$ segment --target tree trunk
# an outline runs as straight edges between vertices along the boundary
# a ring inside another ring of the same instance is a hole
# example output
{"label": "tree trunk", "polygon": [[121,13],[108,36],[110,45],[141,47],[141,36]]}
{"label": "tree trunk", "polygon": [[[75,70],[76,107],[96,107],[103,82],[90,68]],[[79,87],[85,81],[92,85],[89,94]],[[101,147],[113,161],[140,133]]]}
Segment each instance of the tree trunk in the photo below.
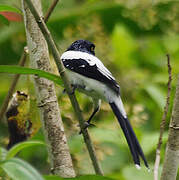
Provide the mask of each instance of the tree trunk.
{"label": "tree trunk", "polygon": [[[66,137],[64,133],[64,128],[62,123],[61,116],[60,112],[53,82],[43,78],[35,77],[35,83],[37,100],[39,105],[41,118],[44,130],[45,135],[47,140],[48,147],[52,170],[54,174],[60,175],[62,177],[74,177],[75,175],[69,150],[67,143]],[[51,71],[48,48],[45,40],[34,18],[24,0],[22,0],[22,7],[24,15],[24,20],[26,32],[27,41],[29,52],[31,64],[32,67],[47,71]],[[37,8],[40,14],[42,15],[41,5],[40,0],[33,0],[33,2]]]}
{"label": "tree trunk", "polygon": [[161,177],[161,180],[176,180],[178,168],[179,168],[179,75],[178,77],[178,83],[176,88],[176,92],[173,109],[170,125],[168,142],[167,145],[165,156],[164,164]]}

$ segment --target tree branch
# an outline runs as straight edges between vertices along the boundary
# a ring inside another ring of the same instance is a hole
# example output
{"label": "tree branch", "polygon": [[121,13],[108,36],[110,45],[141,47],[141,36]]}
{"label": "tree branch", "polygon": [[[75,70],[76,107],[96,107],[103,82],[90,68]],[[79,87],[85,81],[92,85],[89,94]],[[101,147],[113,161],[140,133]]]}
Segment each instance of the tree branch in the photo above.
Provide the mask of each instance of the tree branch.
{"label": "tree branch", "polygon": [[169,127],[169,136],[167,145],[166,150],[164,163],[161,178],[161,180],[176,180],[178,168],[179,166],[179,75],[178,77],[178,82],[177,84],[175,97],[173,109],[172,113],[171,120]]}
{"label": "tree branch", "polygon": [[50,16],[57,4],[59,0],[54,0],[53,2],[47,11],[44,18],[44,19],[45,24],[48,20]]}
{"label": "tree branch", "polygon": [[81,128],[84,139],[85,142],[91,159],[96,173],[97,174],[103,175],[103,173],[99,163],[97,159],[95,151],[91,141],[91,139],[88,133],[88,130],[84,129],[84,120],[78,103],[76,98],[75,95],[72,94],[72,89],[70,85],[69,81],[66,75],[63,64],[61,61],[59,53],[51,35],[43,19],[39,14],[35,8],[31,0],[25,0],[29,7],[29,8],[34,16],[48,44],[50,49],[51,49],[54,59],[56,63],[62,79],[64,83],[65,89],[66,89],[68,94],[74,110],[77,117],[79,121],[80,127]]}
{"label": "tree branch", "polygon": [[168,53],[167,55],[167,59],[168,75],[169,76],[168,79],[167,87],[168,87],[167,93],[166,104],[164,108],[164,112],[162,118],[162,120],[160,126],[160,133],[158,142],[156,152],[156,157],[154,167],[154,180],[158,180],[158,170],[160,163],[160,150],[161,148],[163,135],[165,128],[167,115],[170,101],[171,87],[172,76],[171,72],[170,57]]}

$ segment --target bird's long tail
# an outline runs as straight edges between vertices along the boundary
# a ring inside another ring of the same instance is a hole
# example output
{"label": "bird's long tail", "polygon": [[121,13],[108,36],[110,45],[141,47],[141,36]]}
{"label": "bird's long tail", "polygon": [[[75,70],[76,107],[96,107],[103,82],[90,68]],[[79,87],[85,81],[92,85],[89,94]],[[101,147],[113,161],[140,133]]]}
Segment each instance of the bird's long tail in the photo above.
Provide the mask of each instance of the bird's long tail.
{"label": "bird's long tail", "polygon": [[137,168],[140,168],[140,162],[139,155],[142,158],[146,167],[149,168],[145,157],[141,147],[133,130],[127,117],[121,100],[120,97],[118,98],[116,98],[114,102],[109,103],[115,115],[116,116],[121,127],[125,136],[129,147],[133,158],[133,160]]}

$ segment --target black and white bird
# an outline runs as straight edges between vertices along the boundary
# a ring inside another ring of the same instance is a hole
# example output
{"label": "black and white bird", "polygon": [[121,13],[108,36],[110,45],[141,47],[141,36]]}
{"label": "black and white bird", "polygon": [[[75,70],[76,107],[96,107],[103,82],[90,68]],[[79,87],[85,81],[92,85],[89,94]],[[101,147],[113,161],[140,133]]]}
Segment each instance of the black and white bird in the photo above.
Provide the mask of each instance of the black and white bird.
{"label": "black and white bird", "polygon": [[71,44],[67,50],[62,54],[61,59],[66,69],[67,75],[74,90],[76,89],[84,93],[92,98],[94,103],[94,110],[87,123],[89,126],[91,120],[100,107],[101,101],[102,100],[106,101],[111,107],[115,115],[116,116],[125,136],[135,164],[138,169],[140,169],[140,157],[142,158],[146,167],[148,168],[147,162],[141,147],[133,130],[127,117],[120,95],[120,87],[111,73],[95,55],[95,45],[87,40],[77,40]]}

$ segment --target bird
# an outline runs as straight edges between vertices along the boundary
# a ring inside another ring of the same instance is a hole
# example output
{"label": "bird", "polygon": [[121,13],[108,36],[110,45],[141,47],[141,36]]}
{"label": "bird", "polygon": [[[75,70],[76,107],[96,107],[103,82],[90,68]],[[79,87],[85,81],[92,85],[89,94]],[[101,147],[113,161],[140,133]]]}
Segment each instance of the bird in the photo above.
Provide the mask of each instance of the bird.
{"label": "bird", "polygon": [[88,120],[85,124],[86,124],[85,129],[89,126],[91,121],[95,114],[100,110],[101,100],[108,102],[110,106],[120,125],[125,136],[127,142],[134,162],[137,169],[141,169],[140,162],[140,157],[144,162],[145,166],[149,169],[148,164],[142,149],[127,116],[123,103],[121,99],[120,86],[116,81],[112,74],[104,65],[95,55],[95,45],[91,42],[87,40],[80,39],[73,42],[61,56],[61,59],[65,68],[66,73],[74,93],[76,89],[77,90],[83,93],[92,98],[94,106],[94,110]]}

